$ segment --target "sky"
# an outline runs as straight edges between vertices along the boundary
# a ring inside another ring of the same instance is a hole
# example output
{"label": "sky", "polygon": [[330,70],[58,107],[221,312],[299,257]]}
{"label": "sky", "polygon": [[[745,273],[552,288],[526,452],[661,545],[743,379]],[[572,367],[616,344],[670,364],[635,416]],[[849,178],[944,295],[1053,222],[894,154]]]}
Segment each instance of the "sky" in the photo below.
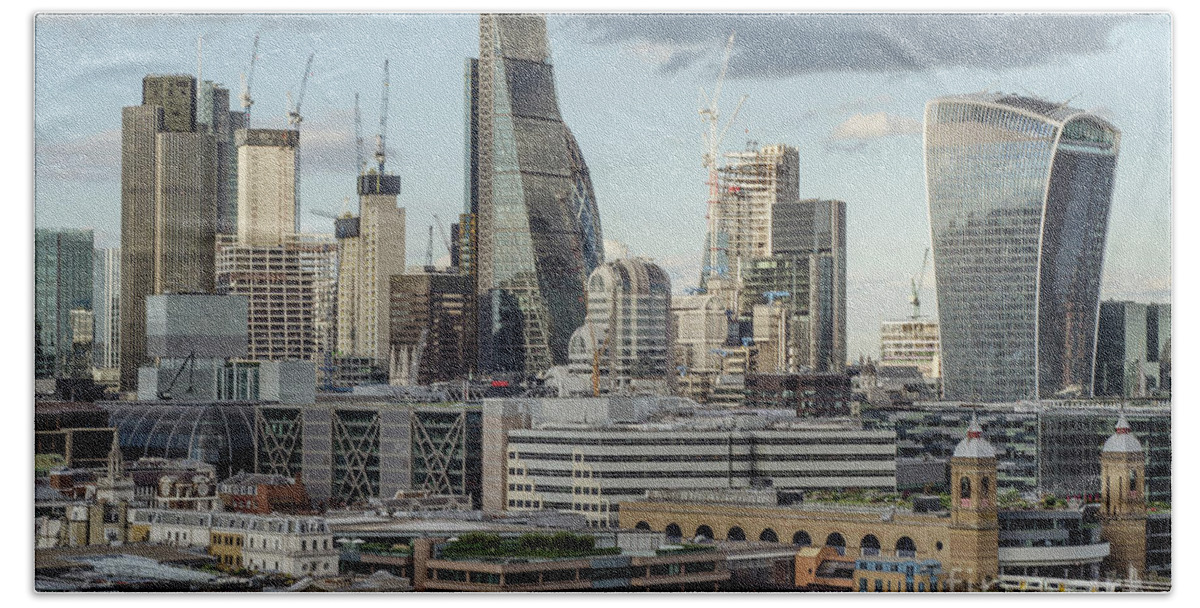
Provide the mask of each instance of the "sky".
{"label": "sky", "polygon": [[[548,27],[560,111],[578,140],[591,172],[605,238],[627,244],[631,254],[653,258],[669,272],[677,292],[697,283],[704,229],[706,192],[698,92],[713,89],[725,40],[735,32],[734,50],[721,100],[726,116],[742,95],[748,96],[724,143],[727,150],[743,149],[749,142],[784,143],[800,149],[800,196],[846,200],[848,243],[847,312],[848,354],[877,356],[879,322],[909,314],[909,278],[918,272],[929,238],[921,133],[924,104],[933,97],[990,90],[1032,95],[1098,113],[1123,131],[1102,281],[1102,297],[1162,302],[1171,300],[1172,22],[1165,14],[953,15],[790,14],[738,15],[551,15]],[[304,231],[331,232],[330,219],[311,212],[338,213],[354,193],[353,98],[359,92],[368,155],[378,126],[383,59],[389,59],[388,170],[402,175],[410,265],[424,260],[429,224],[447,227],[463,209],[463,64],[478,51],[476,15],[286,14],[128,15],[40,15],[35,22],[35,222],[38,227],[93,227],[100,247],[120,244],[120,108],[140,103],[140,78],[149,73],[197,73],[197,37],[202,37],[202,77],[226,84],[236,98],[256,33],[261,40],[253,87],[253,127],[284,128],[287,91],[297,92],[308,53],[316,55],[303,104],[301,202]],[[924,314],[936,314],[932,268],[921,291]],[[434,257],[445,254],[436,235]]]}

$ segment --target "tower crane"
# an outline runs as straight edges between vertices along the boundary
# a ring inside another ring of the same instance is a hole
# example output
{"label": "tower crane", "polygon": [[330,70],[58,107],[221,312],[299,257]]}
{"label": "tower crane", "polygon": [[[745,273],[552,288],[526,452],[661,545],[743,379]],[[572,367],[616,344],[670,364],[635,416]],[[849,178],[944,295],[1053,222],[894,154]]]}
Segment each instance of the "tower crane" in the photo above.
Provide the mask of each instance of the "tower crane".
{"label": "tower crane", "polygon": [[301,83],[299,89],[299,93],[294,105],[292,103],[291,91],[287,92],[289,110],[287,116],[289,127],[294,128],[298,128],[299,124],[303,121],[300,111],[309,78],[315,53],[310,53],[306,63]]}
{"label": "tower crane", "polygon": [[448,254],[453,254],[453,247],[445,231],[444,225],[438,214],[432,214],[446,249]]}
{"label": "tower crane", "polygon": [[356,174],[361,175],[365,173],[366,162],[363,153],[363,139],[361,129],[361,115],[359,101],[359,95],[356,91],[354,98],[354,123],[355,135],[356,157],[356,166],[355,168]]}
{"label": "tower crane", "polygon": [[250,121],[251,107],[254,103],[251,93],[251,87],[258,56],[259,36],[256,34],[253,42],[251,58],[248,71],[242,74],[242,89],[240,97],[241,106],[245,115],[245,124],[247,129],[250,128]]}
{"label": "tower crane", "polygon": [[376,139],[376,149],[374,157],[378,167],[379,174],[383,175],[385,167],[386,155],[386,133],[388,102],[389,78],[389,61],[385,59],[383,67],[383,83],[379,129]]}
{"label": "tower crane", "polygon": [[724,127],[720,126],[719,102],[736,34],[732,31],[725,48],[722,66],[712,96],[708,96],[702,87],[700,91],[701,105],[699,112],[701,119],[705,124],[703,165],[708,171],[709,198],[706,218],[708,231],[708,263],[704,271],[705,276],[714,277],[723,275],[725,271],[718,262],[719,242],[716,220],[716,207],[719,197],[718,172],[718,159],[721,143],[738,114],[748,95],[742,96]]}
{"label": "tower crane", "polygon": [[915,320],[920,317],[920,304],[919,291],[922,285],[927,265],[930,249],[927,247],[925,251],[921,268],[917,274],[910,278],[911,288],[911,296],[910,300],[913,310],[911,318]]}

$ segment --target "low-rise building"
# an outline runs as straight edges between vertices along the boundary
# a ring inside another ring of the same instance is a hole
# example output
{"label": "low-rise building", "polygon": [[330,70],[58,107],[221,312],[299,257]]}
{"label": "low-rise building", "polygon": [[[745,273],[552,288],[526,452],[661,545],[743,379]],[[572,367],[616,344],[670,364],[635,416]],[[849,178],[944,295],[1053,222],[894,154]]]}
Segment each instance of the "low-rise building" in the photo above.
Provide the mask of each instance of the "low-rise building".
{"label": "low-rise building", "polygon": [[235,513],[182,511],[159,509],[139,509],[132,512],[131,525],[149,542],[174,546],[203,548],[218,558],[218,563],[228,568],[280,573],[295,576],[335,576],[338,572],[338,551],[326,521],[319,517],[239,514]]}

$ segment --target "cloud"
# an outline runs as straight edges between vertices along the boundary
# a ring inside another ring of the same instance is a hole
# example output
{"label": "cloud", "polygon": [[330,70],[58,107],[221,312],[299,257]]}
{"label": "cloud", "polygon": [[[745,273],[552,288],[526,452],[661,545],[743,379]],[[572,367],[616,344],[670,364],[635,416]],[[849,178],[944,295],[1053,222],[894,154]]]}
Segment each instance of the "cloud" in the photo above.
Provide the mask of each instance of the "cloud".
{"label": "cloud", "polygon": [[728,78],[773,78],[825,72],[911,72],[954,67],[1001,69],[1049,64],[1065,56],[1094,54],[1110,49],[1109,35],[1116,26],[1137,16],[1090,14],[787,14],[727,15],[707,14],[571,15],[564,27],[577,29],[584,40],[597,45],[621,45],[655,64],[662,73],[672,73],[705,61],[716,64],[730,32],[737,33]]}
{"label": "cloud", "polygon": [[121,130],[107,130],[82,137],[60,141],[43,142],[39,137],[35,154],[37,173],[59,180],[87,180],[120,178]]}
{"label": "cloud", "polygon": [[825,143],[825,149],[832,151],[855,151],[862,150],[873,141],[883,138],[921,133],[921,122],[911,118],[889,114],[884,111],[870,114],[856,113],[833,128]]}

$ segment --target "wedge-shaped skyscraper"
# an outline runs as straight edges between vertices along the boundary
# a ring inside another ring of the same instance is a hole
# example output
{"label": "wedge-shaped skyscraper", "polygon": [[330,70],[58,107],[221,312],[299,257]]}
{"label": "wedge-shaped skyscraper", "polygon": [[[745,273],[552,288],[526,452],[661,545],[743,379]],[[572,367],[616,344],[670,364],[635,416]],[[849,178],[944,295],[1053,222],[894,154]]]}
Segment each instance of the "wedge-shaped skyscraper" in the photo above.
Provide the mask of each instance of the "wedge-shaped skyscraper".
{"label": "wedge-shaped skyscraper", "polygon": [[1060,104],[1015,95],[977,94],[938,98],[927,103],[925,117],[925,164],[943,354],[944,393],[945,399],[995,401],[1046,398],[1065,393],[1091,394],[1100,281],[1120,132],[1100,117]]}
{"label": "wedge-shaped skyscraper", "polygon": [[467,146],[467,211],[476,217],[474,238],[478,254],[475,268],[481,371],[534,374],[567,362],[567,345],[572,332],[582,324],[585,314],[584,284],[588,276],[603,260],[601,227],[589,173],[574,137],[562,120],[557,103],[544,17],[533,15],[482,15],[480,19],[480,57],[468,61],[466,72]]}

